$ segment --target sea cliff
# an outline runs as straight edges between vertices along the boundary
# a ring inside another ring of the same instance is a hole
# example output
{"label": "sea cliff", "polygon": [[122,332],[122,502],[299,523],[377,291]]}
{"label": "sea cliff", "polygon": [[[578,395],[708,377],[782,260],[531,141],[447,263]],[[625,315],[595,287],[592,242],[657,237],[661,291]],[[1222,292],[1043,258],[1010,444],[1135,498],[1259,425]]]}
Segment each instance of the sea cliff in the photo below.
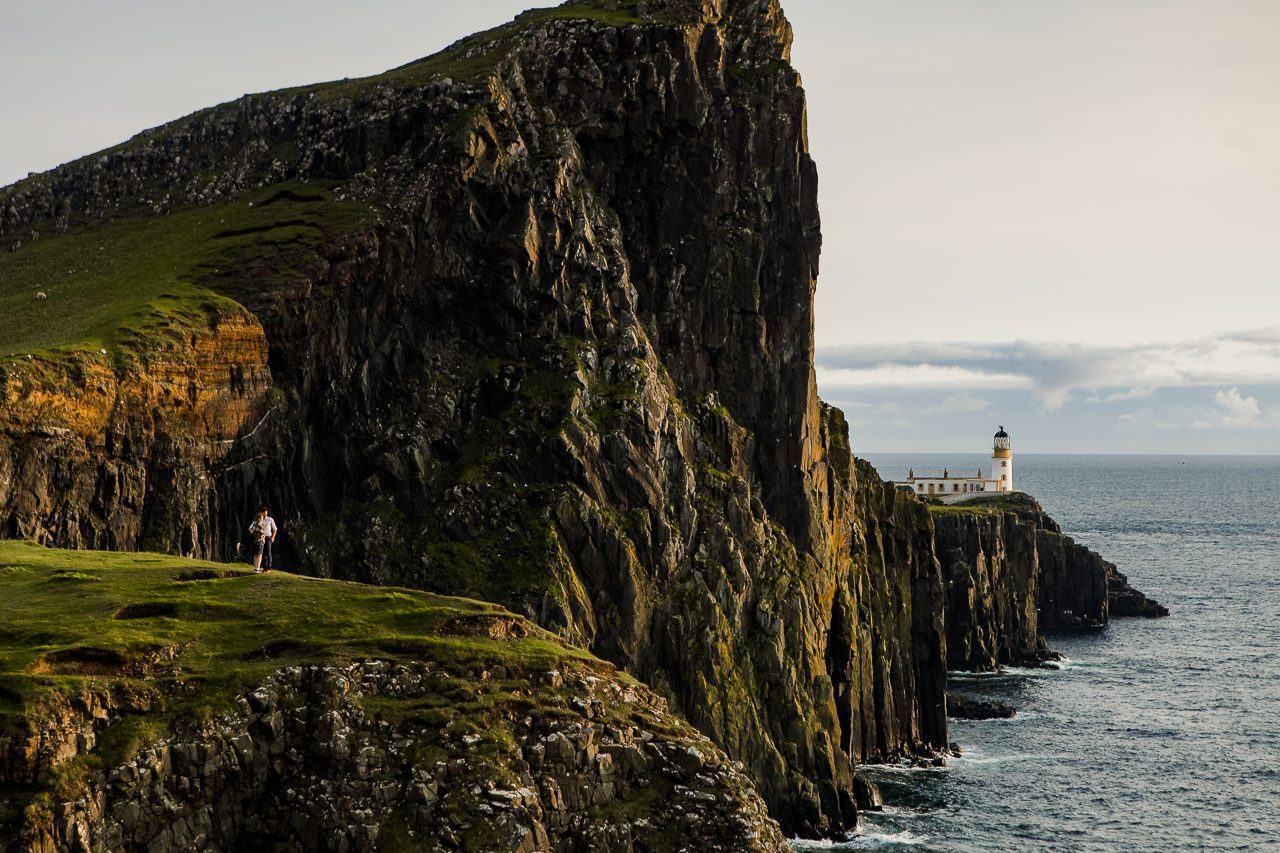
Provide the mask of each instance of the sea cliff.
{"label": "sea cliff", "polygon": [[1097,553],[1067,537],[1033,497],[1023,492],[947,506],[931,506],[937,554],[942,564],[947,592],[946,607],[948,668],[952,670],[989,671],[1008,665],[1035,665],[1050,656],[1041,632],[1046,630],[1104,628],[1112,615],[1154,617],[1169,615],[1167,609],[1130,587],[1125,576]]}
{"label": "sea cliff", "polygon": [[[0,229],[20,245],[8,258],[27,273],[101,229],[157,229],[207,213],[219,222],[196,246],[186,281],[244,306],[268,353],[230,354],[210,378],[190,366],[187,396],[101,398],[96,422],[76,432],[55,408],[40,417],[59,440],[40,442],[7,412],[4,471],[29,472],[55,464],[88,500],[60,501],[55,484],[19,472],[0,482],[5,530],[53,545],[152,548],[220,559],[233,554],[253,506],[268,500],[285,528],[284,560],[317,575],[405,585],[496,600],[643,678],[750,770],[784,828],[808,834],[838,834],[855,823],[854,762],[946,748],[940,579],[927,512],[851,460],[843,417],[818,403],[812,363],[813,294],[820,242],[815,167],[806,150],[804,94],[788,61],[792,32],[776,2],[672,3],[577,3],[535,13],[381,77],[248,97],[153,130],[115,149],[25,181],[0,195]],[[15,399],[67,393],[58,372],[97,362],[92,349],[64,348],[9,362]],[[142,366],[160,334],[107,340],[114,382],[142,380]],[[171,430],[209,399],[235,402],[206,410],[216,430]],[[26,310],[53,310],[71,294],[50,286],[48,300]],[[164,326],[159,295],[141,314]]]}

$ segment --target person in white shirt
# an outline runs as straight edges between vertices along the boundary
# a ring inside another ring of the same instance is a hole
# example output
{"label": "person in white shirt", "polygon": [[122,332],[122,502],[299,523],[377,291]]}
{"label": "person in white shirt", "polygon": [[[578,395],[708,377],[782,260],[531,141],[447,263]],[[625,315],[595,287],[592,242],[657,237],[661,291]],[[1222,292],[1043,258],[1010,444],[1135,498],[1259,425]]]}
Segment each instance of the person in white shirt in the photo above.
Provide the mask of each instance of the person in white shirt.
{"label": "person in white shirt", "polygon": [[278,532],[278,528],[274,520],[269,515],[269,508],[264,505],[260,509],[254,521],[250,526],[250,532],[255,538],[254,564],[256,573],[262,573],[271,571],[272,565],[272,545]]}

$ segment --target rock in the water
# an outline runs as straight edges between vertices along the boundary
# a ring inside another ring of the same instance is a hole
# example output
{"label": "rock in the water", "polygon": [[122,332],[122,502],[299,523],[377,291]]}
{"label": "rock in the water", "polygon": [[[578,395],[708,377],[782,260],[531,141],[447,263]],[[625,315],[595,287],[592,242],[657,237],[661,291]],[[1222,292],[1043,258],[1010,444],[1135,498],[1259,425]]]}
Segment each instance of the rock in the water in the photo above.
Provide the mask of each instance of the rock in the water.
{"label": "rock in the water", "polygon": [[878,787],[872,782],[861,776],[855,776],[854,783],[854,792],[858,809],[865,811],[883,811],[883,800]]}
{"label": "rock in the water", "polygon": [[1016,715],[1016,708],[1000,702],[989,702],[949,693],[947,699],[947,714],[949,718],[975,720],[998,719],[1012,718]]}

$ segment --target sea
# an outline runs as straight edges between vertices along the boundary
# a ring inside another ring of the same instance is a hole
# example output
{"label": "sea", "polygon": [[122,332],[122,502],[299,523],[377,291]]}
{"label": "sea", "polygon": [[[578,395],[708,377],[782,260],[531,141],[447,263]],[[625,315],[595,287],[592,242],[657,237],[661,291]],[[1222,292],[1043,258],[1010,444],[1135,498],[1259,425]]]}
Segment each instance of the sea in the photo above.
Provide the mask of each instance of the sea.
{"label": "sea", "polygon": [[[854,836],[842,843],[793,842],[796,850],[963,851],[1280,851],[1280,456],[1160,456],[1015,454],[1015,487],[1036,497],[1067,534],[1113,561],[1134,585],[1172,610],[1164,620],[1116,619],[1103,631],[1047,634],[1049,646],[1067,658],[1060,671],[1019,669],[988,675],[951,673],[950,690],[1014,705],[1019,711],[1011,720],[950,721],[950,736],[964,753],[943,768],[867,767],[859,771],[879,786],[886,804],[883,813],[865,813]],[[909,466],[921,473],[974,470],[990,461],[980,455],[866,454],[885,479],[905,478]]]}

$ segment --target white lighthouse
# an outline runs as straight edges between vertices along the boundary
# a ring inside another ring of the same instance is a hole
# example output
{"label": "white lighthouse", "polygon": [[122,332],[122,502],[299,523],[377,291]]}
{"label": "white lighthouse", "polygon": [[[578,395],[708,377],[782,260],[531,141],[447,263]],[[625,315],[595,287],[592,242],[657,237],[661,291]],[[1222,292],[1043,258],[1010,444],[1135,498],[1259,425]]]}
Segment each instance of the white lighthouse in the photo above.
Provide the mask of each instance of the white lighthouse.
{"label": "white lighthouse", "polygon": [[1013,463],[1011,445],[1008,434],[1001,425],[994,438],[990,477],[984,477],[980,467],[976,476],[952,475],[950,468],[944,468],[941,476],[927,475],[917,476],[913,467],[909,469],[907,480],[894,482],[897,487],[907,490],[931,503],[952,504],[1014,491],[1012,467]]}
{"label": "white lighthouse", "polygon": [[1013,459],[1009,435],[1001,424],[994,437],[990,479],[996,481],[996,490],[1000,492],[1010,492],[1014,490],[1013,483]]}

